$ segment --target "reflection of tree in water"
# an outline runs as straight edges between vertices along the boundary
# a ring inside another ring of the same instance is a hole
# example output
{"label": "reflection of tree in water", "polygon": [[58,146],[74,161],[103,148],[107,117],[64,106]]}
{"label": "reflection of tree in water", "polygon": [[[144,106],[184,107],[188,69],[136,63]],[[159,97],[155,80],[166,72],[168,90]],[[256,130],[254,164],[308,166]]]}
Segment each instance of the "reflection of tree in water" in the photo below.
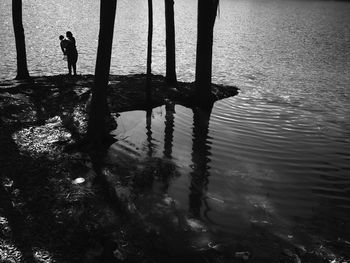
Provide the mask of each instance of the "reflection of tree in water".
{"label": "reflection of tree in water", "polygon": [[146,106],[147,104],[146,111],[146,125],[147,149],[147,155],[148,157],[152,157],[156,145],[153,142],[154,140],[152,136],[152,119],[153,115],[152,96],[152,83],[151,78],[147,78],[146,83],[146,92],[145,97],[146,95]]}
{"label": "reflection of tree in water", "polygon": [[139,170],[135,175],[133,180],[134,182],[134,186],[135,190],[143,192],[143,191],[152,189],[154,181],[154,166],[152,165],[153,155],[155,144],[153,143],[152,130],[152,119],[153,109],[151,103],[151,98],[149,93],[146,94],[147,98],[146,121],[146,145],[143,146],[146,151],[148,157],[143,165],[144,165],[143,169]]}
{"label": "reflection of tree in water", "polygon": [[162,166],[162,171],[161,175],[162,183],[162,189],[163,193],[166,193],[169,187],[170,183],[170,179],[173,174],[174,174],[175,170],[175,166],[171,160],[172,158],[172,154],[174,126],[174,121],[175,105],[174,103],[170,101],[166,101],[165,109],[166,111],[165,119],[164,140],[164,148],[163,152],[165,159]]}
{"label": "reflection of tree in water", "polygon": [[193,109],[193,135],[192,144],[192,164],[191,181],[189,199],[189,206],[190,212],[194,217],[199,218],[202,205],[204,192],[207,188],[209,182],[208,178],[209,174],[209,169],[208,164],[211,160],[207,157],[211,155],[210,150],[211,149],[210,144],[208,140],[209,123],[211,111],[212,107],[209,109],[201,109],[197,108]]}
{"label": "reflection of tree in water", "polygon": [[164,149],[163,153],[165,157],[171,159],[172,157],[173,136],[174,128],[174,118],[175,108],[175,104],[172,102],[167,101],[165,107],[166,113],[165,118],[165,122],[164,141]]}
{"label": "reflection of tree in water", "polygon": [[140,189],[147,190],[153,189],[153,191],[164,194],[168,191],[171,178],[179,175],[176,170],[176,167],[172,160],[173,135],[174,131],[174,121],[175,105],[173,102],[167,101],[165,106],[166,112],[165,120],[164,141],[163,158],[156,157],[154,156],[157,150],[157,145],[153,137],[152,126],[152,117],[153,111],[150,105],[146,111],[146,144],[147,160],[143,169],[137,173],[134,179],[135,186]]}
{"label": "reflection of tree in water", "polygon": [[147,142],[147,146],[148,150],[147,151],[147,155],[150,157],[152,157],[153,153],[154,144],[153,142],[151,125],[152,121],[152,112],[153,112],[151,107],[146,110],[146,128]]}

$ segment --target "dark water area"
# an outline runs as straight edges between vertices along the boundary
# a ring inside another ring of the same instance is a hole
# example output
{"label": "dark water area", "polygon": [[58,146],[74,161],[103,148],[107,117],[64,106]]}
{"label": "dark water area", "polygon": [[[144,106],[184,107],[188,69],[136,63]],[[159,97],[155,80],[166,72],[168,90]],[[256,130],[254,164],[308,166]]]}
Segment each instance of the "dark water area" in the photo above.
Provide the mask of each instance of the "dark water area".
{"label": "dark water area", "polygon": [[320,134],[316,135],[312,127],[306,122],[302,128],[292,123],[299,117],[290,115],[288,120],[281,120],[280,113],[275,107],[262,106],[271,120],[268,126],[254,114],[244,115],[245,109],[235,107],[236,119],[223,117],[225,108],[232,105],[228,105],[229,99],[216,104],[211,113],[196,111],[177,105],[171,111],[164,106],[152,110],[151,121],[147,123],[146,111],[135,111],[122,113],[118,120],[118,129],[113,133],[119,141],[113,145],[110,151],[116,162],[127,168],[130,160],[123,164],[123,159],[117,160],[121,152],[128,152],[136,163],[159,158],[172,162],[181,176],[171,179],[154,188],[167,189],[164,193],[175,199],[178,203],[180,209],[201,220],[220,233],[230,233],[234,235],[243,235],[260,227],[265,228],[282,239],[297,243],[330,240],[348,237],[349,222],[347,218],[349,211],[348,193],[349,189],[349,182],[346,176],[349,169],[348,156],[349,146],[344,146],[344,141],[331,140]]}
{"label": "dark water area", "polygon": [[[211,113],[195,111],[176,104],[173,109],[158,107],[149,112],[141,111],[123,112],[118,118],[118,129],[112,133],[120,140],[111,146],[110,155],[116,158],[111,161],[125,167],[139,163],[141,170],[143,161],[159,158],[172,163],[179,175],[154,187],[154,191],[159,191],[175,200],[179,209],[208,225],[218,235],[244,236],[260,228],[294,244],[308,245],[329,240],[350,239],[350,50],[350,4],[346,2],[321,1],[239,1],[221,0],[220,13],[215,26],[213,65],[214,83],[236,85],[241,89],[239,95],[215,103]],[[41,2],[30,0],[24,2],[23,18],[26,36],[29,70],[32,75],[49,75],[66,73],[66,69],[59,47],[58,35],[70,29],[76,38],[79,53],[78,72],[82,74],[93,73],[97,46],[99,1],[50,1]],[[146,72],[147,1],[118,1],[111,74],[125,74]],[[196,1],[179,0],[175,2],[176,26],[177,72],[180,80],[193,82],[195,65],[196,29]],[[11,0],[1,1],[0,80],[15,77],[15,50],[11,16]],[[154,0],[155,20],[153,54],[153,73],[165,74],[164,4],[162,0]]]}

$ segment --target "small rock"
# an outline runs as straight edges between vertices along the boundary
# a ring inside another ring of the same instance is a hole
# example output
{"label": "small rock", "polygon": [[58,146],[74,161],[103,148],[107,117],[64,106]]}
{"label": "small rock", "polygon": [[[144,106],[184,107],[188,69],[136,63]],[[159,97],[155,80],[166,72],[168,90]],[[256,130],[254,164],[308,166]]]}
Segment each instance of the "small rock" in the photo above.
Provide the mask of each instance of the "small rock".
{"label": "small rock", "polygon": [[74,184],[80,184],[85,182],[85,179],[81,177],[79,177],[75,179],[71,182]]}

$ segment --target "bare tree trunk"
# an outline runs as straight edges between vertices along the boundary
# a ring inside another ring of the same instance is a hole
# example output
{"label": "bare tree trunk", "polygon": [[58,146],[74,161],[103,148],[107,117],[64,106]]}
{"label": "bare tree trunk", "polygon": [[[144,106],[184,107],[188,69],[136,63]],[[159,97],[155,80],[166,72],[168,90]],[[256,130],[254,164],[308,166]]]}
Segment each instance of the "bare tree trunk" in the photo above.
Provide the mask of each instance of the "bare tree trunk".
{"label": "bare tree trunk", "polygon": [[211,97],[211,90],[212,68],[212,54],[213,36],[213,32],[217,11],[219,0],[198,0],[197,44],[196,65],[196,75],[195,79],[196,85],[196,95],[197,103],[201,106],[205,106],[210,104],[212,100]]}
{"label": "bare tree trunk", "polygon": [[12,0],[12,15],[14,31],[16,45],[17,59],[17,72],[16,79],[26,79],[30,78],[27,66],[26,50],[25,45],[25,38],[22,20],[22,0]]}
{"label": "bare tree trunk", "polygon": [[109,78],[113,38],[114,27],[116,10],[117,0],[100,0],[100,25],[98,46],[95,70],[95,75],[94,86],[92,90],[91,108],[90,109],[88,125],[88,139],[95,145],[100,145],[109,135],[109,126],[110,114],[107,102],[107,89]]}
{"label": "bare tree trunk", "polygon": [[166,79],[167,83],[172,84],[173,84],[177,82],[176,73],[176,66],[175,45],[175,35],[174,14],[174,0],[165,0],[165,13],[166,35]]}
{"label": "bare tree trunk", "polygon": [[153,30],[153,11],[152,0],[148,0],[148,40],[147,59],[147,79],[149,80],[151,79],[151,75],[152,69],[151,70],[152,56],[152,48]]}

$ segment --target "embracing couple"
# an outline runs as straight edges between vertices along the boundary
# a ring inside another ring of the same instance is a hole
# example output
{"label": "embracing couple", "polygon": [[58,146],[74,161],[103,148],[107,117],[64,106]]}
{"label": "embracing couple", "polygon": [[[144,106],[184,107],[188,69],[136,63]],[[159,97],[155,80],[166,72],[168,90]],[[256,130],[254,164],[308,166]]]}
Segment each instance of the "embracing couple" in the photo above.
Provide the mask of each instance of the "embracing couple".
{"label": "embracing couple", "polygon": [[78,57],[78,53],[76,47],[76,43],[75,39],[70,31],[66,31],[66,38],[62,35],[59,36],[61,49],[64,55],[64,60],[65,58],[67,59],[69,74],[70,76],[72,73],[72,68],[73,70],[74,75],[77,75],[76,70],[76,64]]}

